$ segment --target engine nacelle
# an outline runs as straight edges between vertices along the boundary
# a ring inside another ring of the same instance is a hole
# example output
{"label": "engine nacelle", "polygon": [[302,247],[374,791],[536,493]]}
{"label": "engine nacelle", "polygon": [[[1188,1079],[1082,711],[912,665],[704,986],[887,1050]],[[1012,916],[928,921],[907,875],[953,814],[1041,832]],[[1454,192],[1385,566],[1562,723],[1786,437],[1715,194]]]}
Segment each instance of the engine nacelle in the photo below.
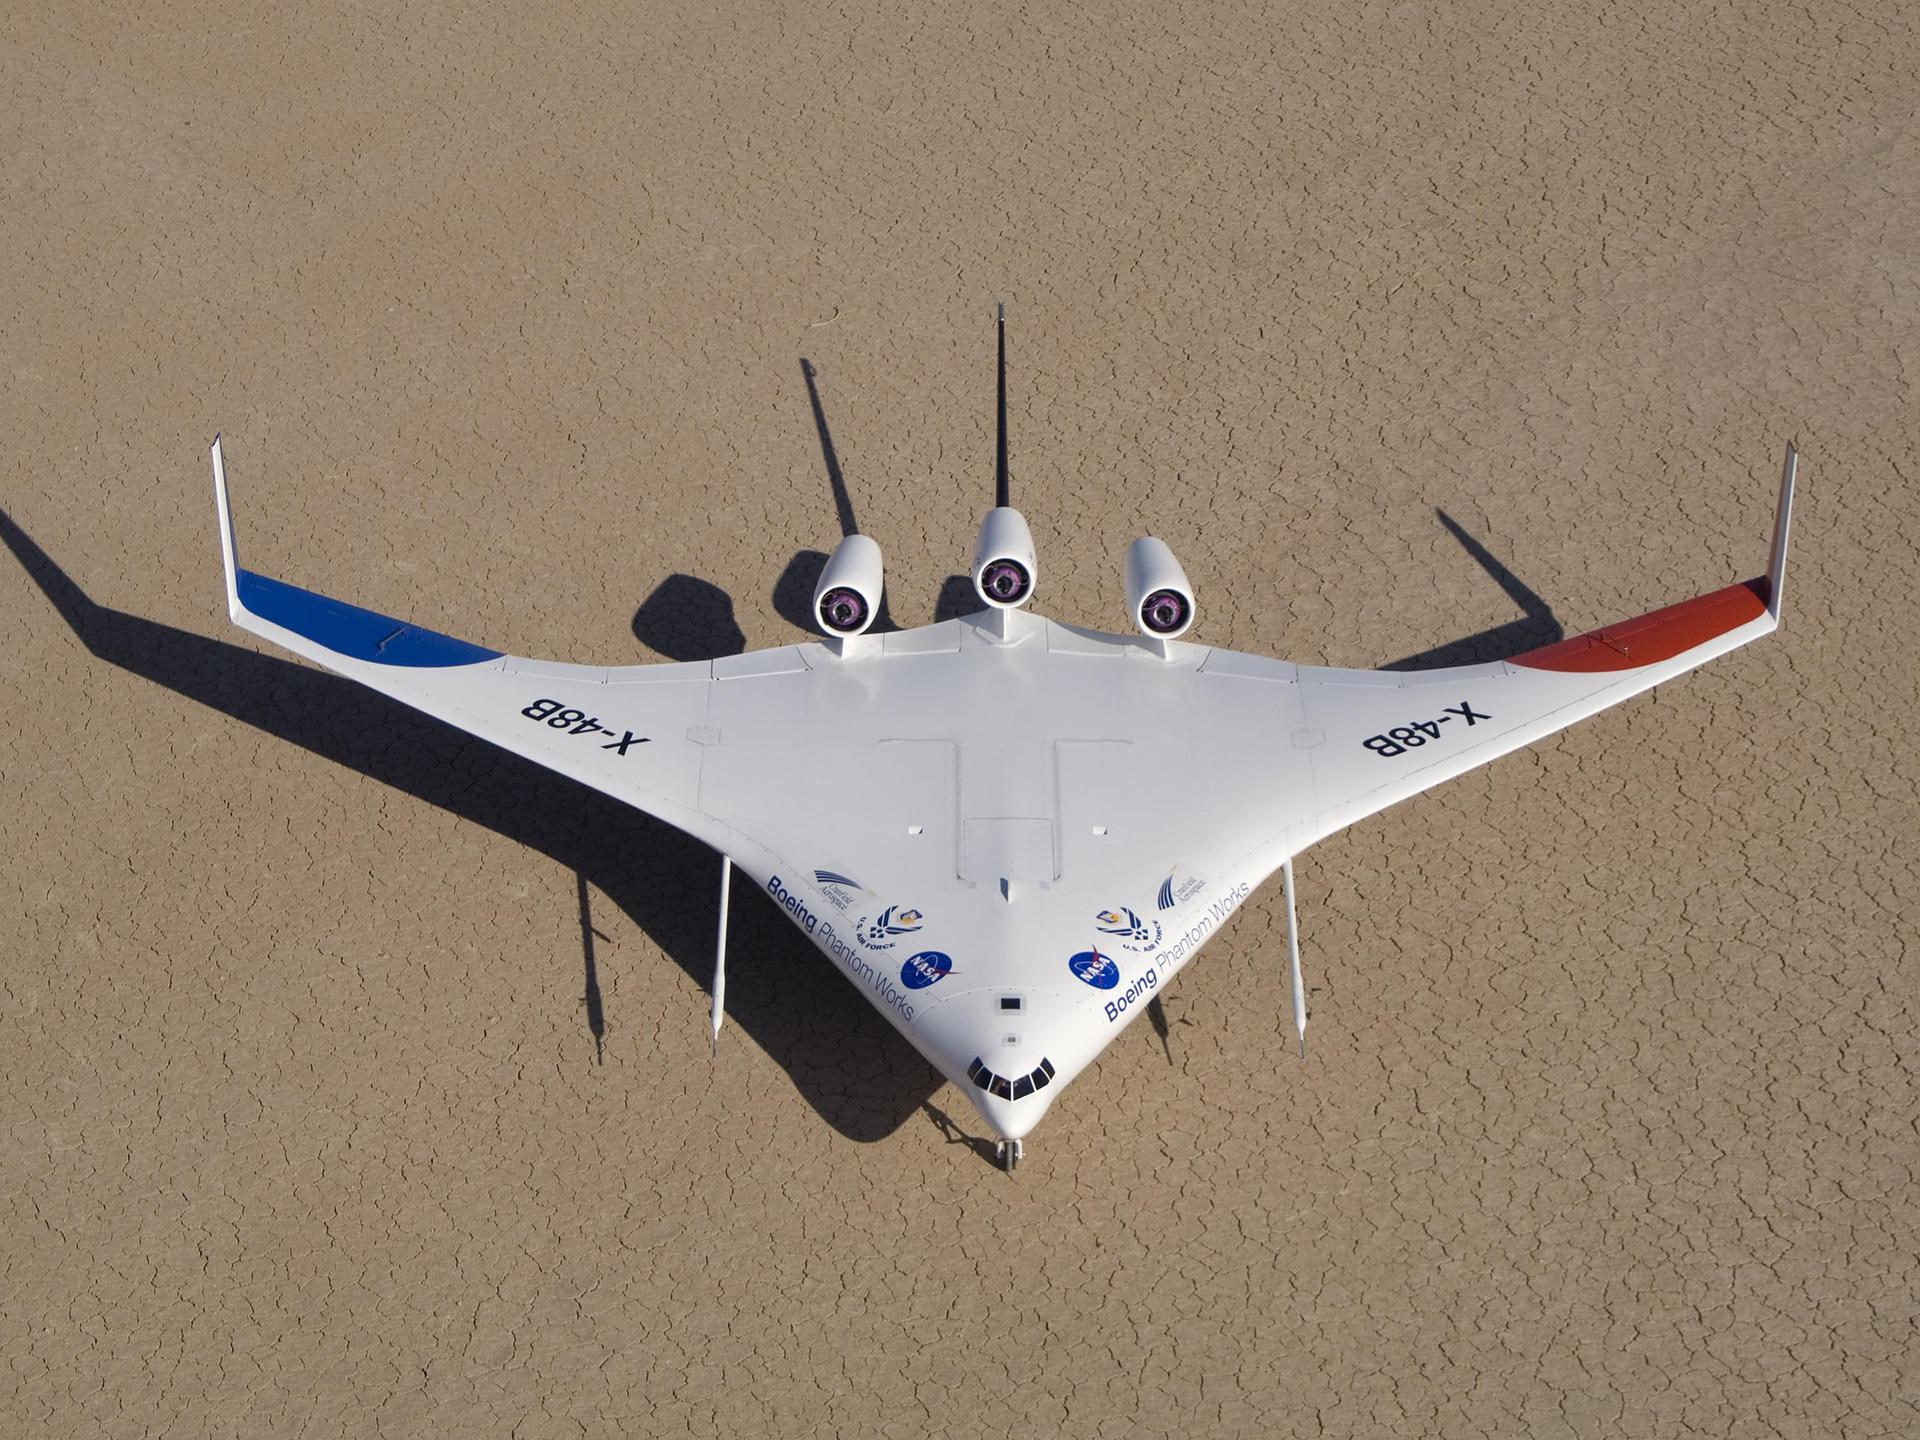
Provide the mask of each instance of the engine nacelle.
{"label": "engine nacelle", "polygon": [[1018,510],[1003,506],[990,510],[980,526],[974,559],[973,578],[976,591],[989,608],[1014,609],[1026,603],[1032,596],[1037,576],[1034,546],[1030,528]]}
{"label": "engine nacelle", "polygon": [[883,560],[880,545],[869,536],[854,534],[841,539],[821,572],[814,592],[813,615],[823,634],[845,639],[862,633],[870,626],[879,611],[883,590]]}
{"label": "engine nacelle", "polygon": [[1126,587],[1130,617],[1138,629],[1153,640],[1164,641],[1174,639],[1188,631],[1196,615],[1192,589],[1185,573],[1169,547],[1159,539],[1144,536],[1130,544],[1125,561]]}

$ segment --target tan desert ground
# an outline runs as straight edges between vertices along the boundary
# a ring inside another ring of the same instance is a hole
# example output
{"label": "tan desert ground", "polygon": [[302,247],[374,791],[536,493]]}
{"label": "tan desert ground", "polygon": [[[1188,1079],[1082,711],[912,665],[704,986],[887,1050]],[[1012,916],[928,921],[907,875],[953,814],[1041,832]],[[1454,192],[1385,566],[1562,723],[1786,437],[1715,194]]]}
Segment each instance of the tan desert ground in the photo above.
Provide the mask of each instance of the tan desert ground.
{"label": "tan desert ground", "polygon": [[[1919,1434],[1920,692],[1920,9],[1904,1],[1215,5],[13,5],[0,23],[0,532],[0,1436],[1910,1437]],[[971,1111],[760,895],[736,886],[728,1028],[713,1060],[704,1027],[719,861],[667,828],[260,645],[225,622],[206,446],[222,430],[250,567],[505,650],[600,664],[708,656],[795,639],[820,558],[851,519],[886,547],[893,624],[949,615],[991,481],[993,304],[1010,304],[1013,485],[1039,539],[1043,612],[1122,629],[1121,550],[1144,531],[1169,540],[1198,586],[1200,640],[1317,663],[1428,664],[1507,655],[1759,573],[1786,442],[1803,450],[1796,543],[1779,634],[1320,845],[1298,863],[1311,1053],[1294,1054],[1279,887],[1266,889],[1056,1106],[1013,1177],[994,1169]]]}

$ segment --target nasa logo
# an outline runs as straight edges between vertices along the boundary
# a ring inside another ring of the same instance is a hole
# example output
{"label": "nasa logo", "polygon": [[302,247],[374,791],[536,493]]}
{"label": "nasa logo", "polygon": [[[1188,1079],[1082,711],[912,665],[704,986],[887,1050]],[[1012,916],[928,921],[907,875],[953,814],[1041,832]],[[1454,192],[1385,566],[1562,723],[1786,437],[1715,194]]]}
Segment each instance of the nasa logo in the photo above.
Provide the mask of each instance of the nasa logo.
{"label": "nasa logo", "polygon": [[1099,911],[1095,917],[1096,928],[1102,933],[1118,938],[1125,949],[1137,953],[1149,953],[1157,948],[1162,937],[1162,929],[1158,921],[1146,923],[1131,908],[1123,908]]}
{"label": "nasa logo", "polygon": [[813,873],[817,885],[823,895],[840,910],[845,911],[857,895],[864,893],[864,889],[857,880],[834,871],[817,868]]}
{"label": "nasa logo", "polygon": [[1074,954],[1068,961],[1069,968],[1075,978],[1096,989],[1111,990],[1117,987],[1120,979],[1120,970],[1111,958],[1102,954],[1095,948]]}
{"label": "nasa logo", "polygon": [[872,920],[862,917],[858,923],[857,932],[860,943],[870,950],[883,951],[896,947],[898,937],[912,934],[920,929],[924,920],[923,912],[897,907],[888,907]]}
{"label": "nasa logo", "polygon": [[951,957],[940,951],[926,951],[911,956],[902,966],[901,981],[907,988],[915,990],[928,988],[954,971]]}

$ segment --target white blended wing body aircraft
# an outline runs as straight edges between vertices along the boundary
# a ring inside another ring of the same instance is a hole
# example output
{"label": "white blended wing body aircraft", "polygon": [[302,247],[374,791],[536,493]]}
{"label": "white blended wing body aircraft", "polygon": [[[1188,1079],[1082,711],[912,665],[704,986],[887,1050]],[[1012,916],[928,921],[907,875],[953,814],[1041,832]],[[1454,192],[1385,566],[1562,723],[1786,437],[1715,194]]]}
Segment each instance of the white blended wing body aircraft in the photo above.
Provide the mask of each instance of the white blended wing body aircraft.
{"label": "white blended wing body aircraft", "polygon": [[[813,616],[826,639],[705,662],[603,668],[505,656],[239,568],[219,439],[212,451],[230,615],[237,625],[420,710],[622,800],[695,836],[725,856],[712,1026],[718,1036],[723,994],[727,880],[737,864],[941,1074],[963,1089],[998,1136],[1007,1166],[1051,1104],[1274,871],[1284,869],[1292,921],[1291,857],[1332,832],[1767,634],[1777,627],[1796,458],[1788,449],[1768,575],[1504,661],[1408,673],[1303,666],[1182,641],[1196,614],[1191,587],[1169,549],[1156,539],[1136,540],[1125,558],[1132,636],[1085,631],[1027,612],[1038,574],[1030,530],[1007,496],[1004,315],[999,346],[998,503],[981,525],[972,570],[981,613],[900,632],[865,634],[882,599],[881,550],[868,536],[847,536],[820,574]],[[1294,1019],[1305,1037],[1297,942],[1292,951]]]}

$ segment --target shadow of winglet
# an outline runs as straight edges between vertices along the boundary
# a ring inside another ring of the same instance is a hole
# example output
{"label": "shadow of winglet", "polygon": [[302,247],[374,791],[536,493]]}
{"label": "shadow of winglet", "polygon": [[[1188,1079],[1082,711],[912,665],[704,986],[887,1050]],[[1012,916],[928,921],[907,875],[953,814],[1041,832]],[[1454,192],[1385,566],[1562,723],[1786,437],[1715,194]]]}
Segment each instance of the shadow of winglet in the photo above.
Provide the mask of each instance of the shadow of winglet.
{"label": "shadow of winglet", "polygon": [[1391,671],[1417,671],[1505,659],[1564,638],[1564,629],[1550,606],[1444,510],[1435,509],[1441,523],[1469,555],[1522,610],[1523,618],[1397,660],[1379,668]]}

